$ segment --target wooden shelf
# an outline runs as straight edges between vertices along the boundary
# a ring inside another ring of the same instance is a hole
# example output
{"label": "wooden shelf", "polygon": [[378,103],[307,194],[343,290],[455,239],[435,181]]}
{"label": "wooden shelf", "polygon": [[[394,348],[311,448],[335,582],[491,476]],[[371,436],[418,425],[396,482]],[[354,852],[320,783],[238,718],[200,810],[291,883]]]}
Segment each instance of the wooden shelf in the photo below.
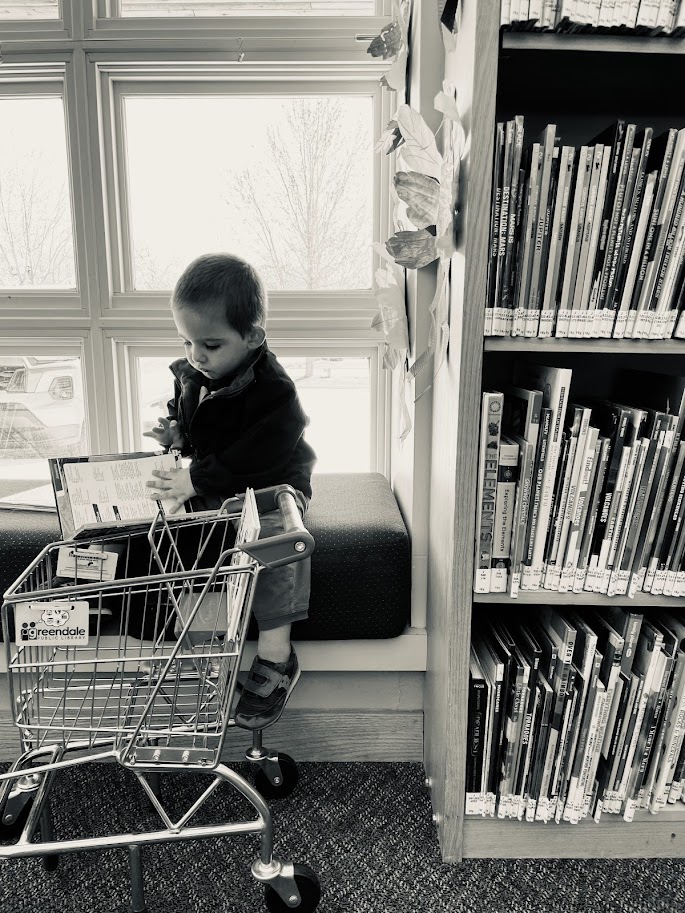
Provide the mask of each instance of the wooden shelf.
{"label": "wooden shelf", "polygon": [[463,833],[463,857],[468,858],[606,858],[682,857],[685,853],[685,805],[678,803],[663,809],[657,816],[645,811],[638,811],[633,822],[627,823],[618,815],[603,815],[598,824],[591,820],[584,820],[576,825],[551,823],[547,824],[502,820],[495,818],[465,818]]}
{"label": "wooden shelf", "polygon": [[545,351],[577,353],[601,353],[642,355],[646,354],[669,355],[685,355],[685,341],[676,339],[666,340],[575,339],[553,338],[496,337],[484,337],[484,352],[518,352],[531,351],[538,352]]}
{"label": "wooden shelf", "polygon": [[595,606],[610,604],[620,604],[632,606],[653,607],[669,607],[678,609],[682,607],[682,598],[670,596],[654,596],[648,593],[639,593],[632,599],[626,596],[609,596],[600,593],[584,592],[580,594],[572,593],[561,593],[550,590],[540,590],[536,591],[520,591],[518,597],[513,599],[507,594],[494,593],[490,594],[473,594],[473,603],[505,603],[513,605],[524,604],[582,605]]}
{"label": "wooden shelf", "polygon": [[655,37],[632,35],[592,34],[569,34],[546,32],[516,32],[502,31],[502,50],[591,52],[596,53],[685,55],[685,38],[670,38],[666,36]]}

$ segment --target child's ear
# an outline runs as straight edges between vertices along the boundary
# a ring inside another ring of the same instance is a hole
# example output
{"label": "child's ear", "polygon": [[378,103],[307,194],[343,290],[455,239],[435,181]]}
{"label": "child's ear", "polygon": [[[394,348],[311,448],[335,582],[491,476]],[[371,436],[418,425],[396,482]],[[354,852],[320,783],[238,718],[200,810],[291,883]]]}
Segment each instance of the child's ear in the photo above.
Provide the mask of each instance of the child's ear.
{"label": "child's ear", "polygon": [[265,327],[259,326],[254,326],[250,331],[247,337],[248,345],[250,349],[256,349],[265,341],[266,335]]}

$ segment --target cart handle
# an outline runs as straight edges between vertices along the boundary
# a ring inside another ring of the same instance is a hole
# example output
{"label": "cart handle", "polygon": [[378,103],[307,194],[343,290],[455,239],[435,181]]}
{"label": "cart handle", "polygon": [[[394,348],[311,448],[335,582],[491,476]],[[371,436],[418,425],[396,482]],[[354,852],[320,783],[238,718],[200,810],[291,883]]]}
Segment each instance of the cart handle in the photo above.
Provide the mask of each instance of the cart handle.
{"label": "cart handle", "polygon": [[[245,552],[267,567],[276,567],[306,558],[314,551],[314,539],[305,527],[297,504],[295,491],[290,485],[285,484],[258,490],[253,493],[260,513],[269,512],[279,509],[284,530],[282,534],[239,546]],[[244,501],[244,494],[223,503],[222,509],[231,508],[235,505]]]}

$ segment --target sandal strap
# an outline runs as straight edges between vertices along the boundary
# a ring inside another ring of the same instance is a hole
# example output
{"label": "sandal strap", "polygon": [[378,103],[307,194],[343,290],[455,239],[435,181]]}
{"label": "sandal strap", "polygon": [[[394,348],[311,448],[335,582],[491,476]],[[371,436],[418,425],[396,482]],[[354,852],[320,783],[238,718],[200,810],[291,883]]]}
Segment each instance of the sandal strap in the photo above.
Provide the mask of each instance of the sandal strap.
{"label": "sandal strap", "polygon": [[[250,670],[248,677],[243,686],[243,690],[260,697],[269,697],[278,687],[283,687],[287,690],[291,682],[291,676],[277,671],[274,667],[267,666],[255,660]],[[257,680],[257,676],[262,677],[262,681]]]}

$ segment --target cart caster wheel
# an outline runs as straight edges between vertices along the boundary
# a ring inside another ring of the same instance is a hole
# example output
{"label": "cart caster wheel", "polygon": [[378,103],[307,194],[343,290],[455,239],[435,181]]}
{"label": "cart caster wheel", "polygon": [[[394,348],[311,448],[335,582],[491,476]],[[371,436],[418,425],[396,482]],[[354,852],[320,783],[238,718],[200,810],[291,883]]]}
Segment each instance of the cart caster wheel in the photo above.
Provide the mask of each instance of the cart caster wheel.
{"label": "cart caster wheel", "polygon": [[281,897],[276,890],[267,884],[265,888],[265,901],[267,909],[272,913],[286,913],[291,910],[296,910],[300,913],[311,913],[316,909],[321,897],[321,890],[318,876],[309,866],[302,864],[294,864],[294,877],[301,899],[297,907],[289,906]]}
{"label": "cart caster wheel", "polygon": [[255,787],[266,800],[284,798],[291,794],[298,784],[299,776],[297,765],[293,758],[284,753],[278,753],[277,757],[281,772],[281,783],[275,784],[271,781],[263,769],[259,768],[255,775]]}
{"label": "cart caster wheel", "polygon": [[42,861],[43,867],[46,872],[53,872],[57,870],[59,863],[59,854],[50,854],[42,857]]}

